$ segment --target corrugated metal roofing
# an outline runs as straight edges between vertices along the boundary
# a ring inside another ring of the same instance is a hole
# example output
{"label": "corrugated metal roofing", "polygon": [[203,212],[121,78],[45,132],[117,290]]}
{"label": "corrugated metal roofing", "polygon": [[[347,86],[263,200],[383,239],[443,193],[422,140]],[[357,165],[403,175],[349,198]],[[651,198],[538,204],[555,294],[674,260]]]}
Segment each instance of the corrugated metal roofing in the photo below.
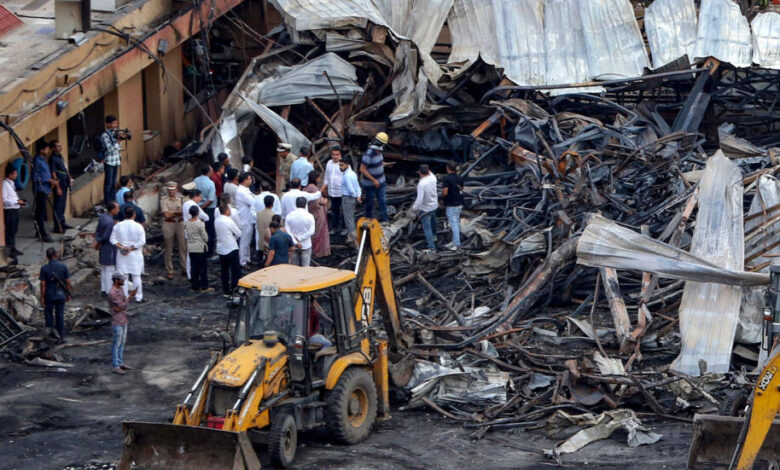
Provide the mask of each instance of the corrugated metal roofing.
{"label": "corrugated metal roofing", "polygon": [[767,13],[760,13],[752,21],[751,26],[753,33],[753,50],[752,61],[760,66],[773,69],[780,69],[780,14],[773,12]]}
{"label": "corrugated metal roofing", "polygon": [[695,57],[699,58],[712,57],[739,67],[747,67],[751,65],[752,40],[750,28],[746,18],[741,14],[739,6],[731,0],[702,0],[700,9]]}
{"label": "corrugated metal roofing", "polygon": [[654,66],[658,68],[685,55],[692,59],[695,52],[697,29],[697,11],[693,0],[656,0],[645,10],[644,24]]}
{"label": "corrugated metal roofing", "polygon": [[1,37],[24,24],[18,17],[1,4],[0,5],[0,37]]}

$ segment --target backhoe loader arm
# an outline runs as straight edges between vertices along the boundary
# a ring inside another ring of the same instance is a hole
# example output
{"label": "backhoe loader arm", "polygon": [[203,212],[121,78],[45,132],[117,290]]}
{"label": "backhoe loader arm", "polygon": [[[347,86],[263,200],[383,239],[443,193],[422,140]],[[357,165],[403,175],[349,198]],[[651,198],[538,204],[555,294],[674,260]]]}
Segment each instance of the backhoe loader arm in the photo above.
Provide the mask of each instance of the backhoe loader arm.
{"label": "backhoe loader arm", "polygon": [[382,318],[388,338],[390,349],[395,352],[403,351],[410,343],[400,319],[399,304],[393,282],[391,270],[389,249],[383,237],[383,231],[377,219],[361,218],[357,224],[357,237],[359,241],[358,257],[355,270],[358,286],[360,290],[355,307],[356,320],[365,327],[371,324],[373,319],[374,295],[382,312]]}

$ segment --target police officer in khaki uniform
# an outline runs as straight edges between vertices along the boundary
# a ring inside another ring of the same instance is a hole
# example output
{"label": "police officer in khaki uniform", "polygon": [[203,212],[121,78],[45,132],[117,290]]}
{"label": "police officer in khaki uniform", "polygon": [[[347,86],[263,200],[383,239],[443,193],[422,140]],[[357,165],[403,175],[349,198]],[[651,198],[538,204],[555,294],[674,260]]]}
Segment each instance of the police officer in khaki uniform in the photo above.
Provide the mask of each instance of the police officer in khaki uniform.
{"label": "police officer in khaki uniform", "polygon": [[176,242],[179,252],[179,261],[182,271],[186,273],[186,263],[187,259],[186,244],[184,233],[182,210],[184,199],[183,195],[176,190],[178,186],[176,182],[172,181],[166,184],[167,194],[160,199],[160,208],[163,218],[162,224],[165,246],[165,263],[168,279],[173,279],[174,269],[173,260],[174,238]]}
{"label": "police officer in khaki uniform", "polygon": [[277,148],[279,171],[281,175],[281,186],[280,190],[284,190],[286,187],[290,179],[290,172],[292,164],[298,157],[290,151],[292,147],[291,144],[285,143],[279,143]]}

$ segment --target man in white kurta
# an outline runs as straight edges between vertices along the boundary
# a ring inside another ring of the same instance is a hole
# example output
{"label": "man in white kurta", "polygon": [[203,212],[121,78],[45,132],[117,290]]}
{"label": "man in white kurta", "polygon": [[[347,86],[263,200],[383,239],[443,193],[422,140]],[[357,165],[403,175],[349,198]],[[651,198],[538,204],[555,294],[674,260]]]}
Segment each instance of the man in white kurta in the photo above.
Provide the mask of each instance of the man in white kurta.
{"label": "man in white kurta", "polygon": [[250,260],[252,236],[255,230],[256,218],[256,214],[253,209],[254,201],[254,197],[249,188],[251,181],[249,174],[243,172],[238,178],[239,186],[236,195],[236,205],[238,212],[240,221],[239,226],[241,233],[239,248],[239,263],[244,268]]}
{"label": "man in white kurta", "polygon": [[[131,279],[136,289],[135,302],[144,302],[141,278],[144,268],[143,247],[146,242],[144,227],[135,221],[135,210],[131,207],[125,207],[125,219],[114,226],[109,242],[117,248],[116,263],[116,271],[125,275],[127,279]],[[123,287],[127,296],[128,286],[126,282]]]}

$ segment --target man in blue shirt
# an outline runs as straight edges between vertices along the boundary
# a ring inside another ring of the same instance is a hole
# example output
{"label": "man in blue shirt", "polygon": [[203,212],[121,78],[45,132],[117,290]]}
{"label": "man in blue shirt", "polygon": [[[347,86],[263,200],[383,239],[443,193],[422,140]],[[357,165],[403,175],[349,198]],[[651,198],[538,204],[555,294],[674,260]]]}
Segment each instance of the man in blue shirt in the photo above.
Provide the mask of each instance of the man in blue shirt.
{"label": "man in blue shirt", "polygon": [[132,178],[128,175],[121,175],[119,182],[120,188],[116,191],[115,200],[118,204],[122,205],[124,201],[124,194],[132,189],[133,185]]}
{"label": "man in blue shirt", "polygon": [[307,147],[302,147],[300,150],[300,156],[292,163],[290,171],[290,180],[297,178],[300,179],[302,188],[308,185],[308,176],[310,172],[314,170],[313,165],[309,162],[310,152]]}
{"label": "man in blue shirt", "polygon": [[45,320],[45,324],[47,328],[55,328],[55,319],[53,314],[56,314],[56,329],[62,341],[65,337],[64,314],[65,302],[70,299],[70,293],[72,290],[70,279],[70,273],[66,265],[58,261],[58,253],[55,248],[51,247],[46,250],[47,264],[42,266],[39,277],[40,283],[41,303],[44,308]]}
{"label": "man in blue shirt", "polygon": [[289,251],[295,244],[291,236],[283,231],[282,231],[279,222],[272,221],[269,228],[270,228],[271,236],[268,247],[268,253],[265,264],[266,267],[281,264],[289,264]]}
{"label": "man in blue shirt", "polygon": [[216,242],[215,219],[215,210],[217,206],[217,202],[216,187],[211,177],[213,171],[210,165],[204,165],[200,171],[200,175],[194,181],[196,188],[201,191],[202,196],[202,200],[199,205],[209,217],[205,224],[208,237],[207,250],[207,256],[213,256]]}
{"label": "man in blue shirt", "polygon": [[130,190],[125,192],[123,196],[124,200],[122,205],[120,206],[118,215],[117,216],[117,220],[122,221],[125,219],[125,208],[129,206],[134,208],[135,214],[135,221],[142,225],[144,225],[146,221],[144,212],[139,206],[135,204],[134,199],[134,191]]}
{"label": "man in blue shirt", "polygon": [[61,153],[62,151],[62,144],[56,139],[51,141],[50,145],[52,154],[49,161],[52,174],[57,181],[61,191],[58,195],[55,191],[53,203],[54,233],[63,233],[72,227],[66,224],[65,214],[69,190],[72,182],[72,178],[66,165],[65,160]]}
{"label": "man in blue shirt", "polygon": [[57,183],[51,172],[47,159],[51,154],[51,149],[49,144],[45,142],[38,142],[38,154],[33,160],[33,184],[34,200],[35,204],[34,209],[34,217],[37,233],[37,237],[44,242],[52,242],[53,240],[48,234],[45,227],[48,199],[52,191],[52,184]]}
{"label": "man in blue shirt", "polygon": [[379,221],[382,222],[388,221],[388,216],[386,204],[386,181],[384,171],[383,145],[388,143],[389,139],[388,135],[383,132],[379,132],[374,139],[372,143],[363,155],[361,160],[359,169],[362,176],[362,185],[365,192],[366,200],[365,215],[368,219],[373,217],[373,210],[374,198],[376,198],[379,208]]}
{"label": "man in blue shirt", "polygon": [[341,187],[342,201],[342,210],[345,228],[347,231],[349,239],[355,239],[356,235],[355,211],[357,203],[361,201],[362,195],[361,187],[356,174],[351,168],[347,160],[341,159],[338,164],[342,175]]}

